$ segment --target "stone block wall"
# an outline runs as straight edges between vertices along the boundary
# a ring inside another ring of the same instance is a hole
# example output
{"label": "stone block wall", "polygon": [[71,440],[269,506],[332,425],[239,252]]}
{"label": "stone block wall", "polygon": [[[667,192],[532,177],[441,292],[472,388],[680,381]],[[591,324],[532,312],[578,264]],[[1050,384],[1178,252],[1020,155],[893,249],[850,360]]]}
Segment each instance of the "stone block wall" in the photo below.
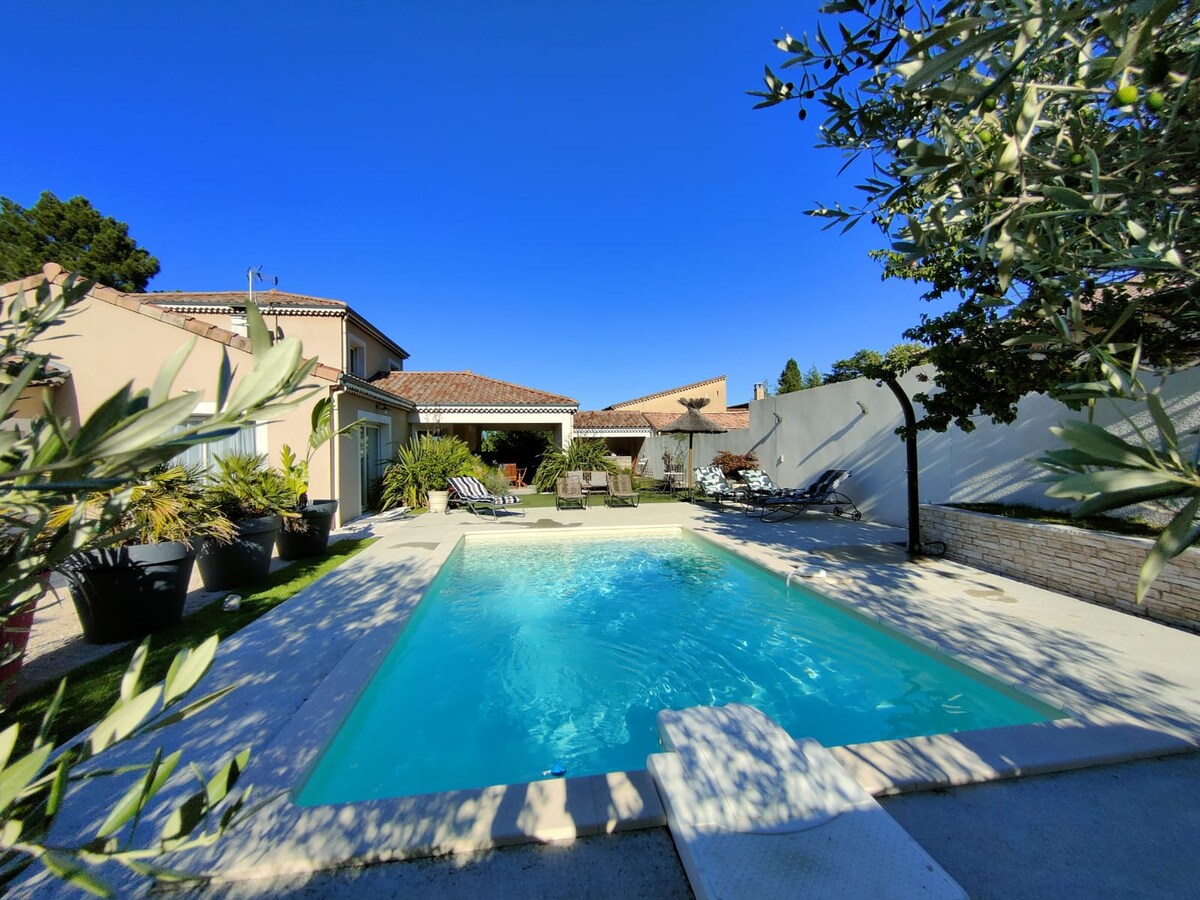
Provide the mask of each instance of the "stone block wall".
{"label": "stone block wall", "polygon": [[1200,550],[1190,549],[1169,563],[1151,587],[1141,605],[1134,602],[1138,572],[1153,542],[1149,539],[1102,533],[1064,526],[1006,518],[936,505],[921,505],[921,540],[945,543],[947,558],[988,571],[1120,610],[1200,632]]}

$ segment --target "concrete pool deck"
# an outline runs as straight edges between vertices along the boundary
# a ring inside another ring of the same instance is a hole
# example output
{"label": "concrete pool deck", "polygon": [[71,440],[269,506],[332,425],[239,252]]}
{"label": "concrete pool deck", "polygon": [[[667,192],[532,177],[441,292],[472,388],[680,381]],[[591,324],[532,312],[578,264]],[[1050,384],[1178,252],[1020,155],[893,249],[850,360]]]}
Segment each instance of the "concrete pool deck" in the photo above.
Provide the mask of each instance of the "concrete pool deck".
{"label": "concrete pool deck", "polygon": [[[545,841],[595,834],[572,851],[546,851],[546,860],[609,855],[616,866],[666,853],[665,880],[682,876],[670,846],[644,832],[611,837],[604,832],[660,826],[663,816],[644,772],[552,781],[421,798],[299,809],[283,795],[311,764],[446,556],[464,534],[581,532],[587,528],[684,526],[785,575],[800,567],[818,591],[1077,715],[1069,721],[838,749],[838,758],[870,792],[882,795],[916,786],[946,786],[1180,751],[1200,737],[1200,637],[941,560],[908,561],[893,542],[904,540],[901,530],[815,515],[771,526],[745,517],[736,509],[683,504],[649,504],[638,509],[530,510],[525,518],[477,519],[465,512],[411,518],[340,569],[225,642],[205,686],[238,682],[240,687],[196,720],[174,726],[157,741],[187,747],[186,758],[207,766],[250,744],[256,753],[246,776],[260,797],[280,792],[263,811],[210,851],[175,863],[189,868],[200,865],[220,878],[277,878],[279,882],[249,882],[228,891],[287,890],[307,881],[335,886],[383,874],[306,875],[313,870],[353,863],[384,862],[415,855],[480,850],[533,837]],[[83,831],[94,824],[108,794],[83,794],[73,811],[93,810],[61,827]],[[992,784],[1027,795],[1052,793],[1043,786],[1092,773]],[[469,865],[460,858],[369,871],[454,871]],[[894,797],[889,807],[919,812],[941,794]],[[1184,762],[1125,764],[1132,772],[1170,764],[1194,775]],[[974,894],[976,890],[927,843],[925,848]],[[528,858],[529,848],[492,853],[499,861]],[[1195,782],[1174,794],[1189,804]],[[922,828],[897,815],[923,844]],[[145,749],[124,751],[129,760],[145,759]]]}

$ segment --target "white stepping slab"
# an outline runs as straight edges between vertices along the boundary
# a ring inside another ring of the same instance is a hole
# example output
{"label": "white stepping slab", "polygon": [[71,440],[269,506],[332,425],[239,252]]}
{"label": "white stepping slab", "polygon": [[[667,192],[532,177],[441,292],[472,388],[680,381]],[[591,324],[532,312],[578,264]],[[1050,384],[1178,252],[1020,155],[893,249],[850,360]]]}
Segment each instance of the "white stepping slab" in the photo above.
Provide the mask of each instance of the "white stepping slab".
{"label": "white stepping slab", "polygon": [[796,741],[762,712],[743,704],[659,712],[658,725],[666,753],[649,755],[647,765],[661,796],[672,835],[696,898],[769,900],[773,898],[966,898],[966,894],[816,740]]}

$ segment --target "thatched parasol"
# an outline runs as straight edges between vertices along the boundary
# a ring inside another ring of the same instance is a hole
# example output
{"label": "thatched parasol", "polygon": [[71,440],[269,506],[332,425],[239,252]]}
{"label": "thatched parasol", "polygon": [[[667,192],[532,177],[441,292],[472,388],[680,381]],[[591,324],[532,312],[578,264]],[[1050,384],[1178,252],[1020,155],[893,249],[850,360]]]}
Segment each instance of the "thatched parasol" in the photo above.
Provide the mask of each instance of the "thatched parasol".
{"label": "thatched parasol", "polygon": [[726,432],[726,430],[698,411],[710,402],[709,398],[701,397],[697,398],[682,398],[677,401],[688,409],[685,413],[659,431],[666,433],[688,433],[688,462],[687,473],[689,496],[693,483],[693,436],[697,433],[713,434]]}

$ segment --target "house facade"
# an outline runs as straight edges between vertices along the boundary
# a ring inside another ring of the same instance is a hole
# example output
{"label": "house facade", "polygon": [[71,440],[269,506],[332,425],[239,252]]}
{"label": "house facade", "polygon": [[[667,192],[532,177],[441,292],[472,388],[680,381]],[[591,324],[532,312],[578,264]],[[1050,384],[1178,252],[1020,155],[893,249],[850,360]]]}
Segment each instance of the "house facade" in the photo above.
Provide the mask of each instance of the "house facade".
{"label": "house facade", "polygon": [[[358,429],[334,439],[315,453],[310,465],[310,497],[339,500],[338,525],[369,509],[371,490],[398,446],[423,431],[458,435],[477,452],[484,430],[545,429],[563,446],[570,438],[578,403],[570,398],[468,372],[408,372],[405,368],[409,355],[400,345],[342,301],[269,290],[253,294],[253,301],[276,338],[297,337],[306,355],[319,361],[311,381],[331,399],[335,430],[357,423]],[[12,426],[36,415],[47,390],[58,414],[79,424],[126,383],[148,388],[165,360],[191,339],[196,344],[174,383],[176,392],[195,391],[204,395],[196,414],[213,412],[215,374],[225,352],[236,373],[249,371],[253,363],[246,331],[247,292],[125,293],[97,284],[69,316],[46,333],[31,349],[54,357],[44,377],[27,391]],[[206,465],[218,454],[236,450],[262,454],[277,467],[284,443],[303,454],[310,429],[310,404],[304,404],[275,420],[257,423],[220,442],[190,449],[182,461]],[[44,280],[61,289],[69,274],[52,262],[39,274],[0,286],[5,301],[23,290],[31,295]]]}

